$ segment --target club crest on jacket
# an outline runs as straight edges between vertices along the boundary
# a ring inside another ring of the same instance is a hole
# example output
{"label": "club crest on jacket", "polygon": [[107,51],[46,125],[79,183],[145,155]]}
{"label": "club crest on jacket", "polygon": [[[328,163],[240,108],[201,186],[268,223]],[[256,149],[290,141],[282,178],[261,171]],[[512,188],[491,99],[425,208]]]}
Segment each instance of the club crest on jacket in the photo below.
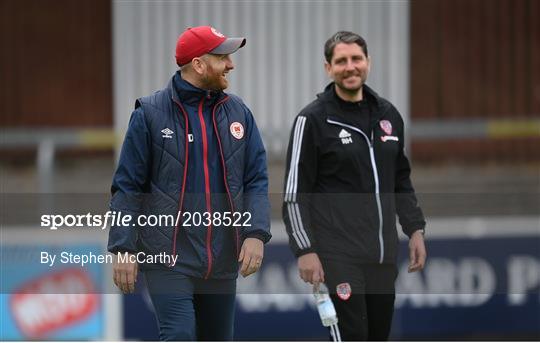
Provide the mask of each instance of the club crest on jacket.
{"label": "club crest on jacket", "polygon": [[381,121],[380,122],[380,126],[383,131],[388,135],[391,135],[392,133],[392,124],[387,120],[383,120]]}
{"label": "club crest on jacket", "polygon": [[244,135],[244,129],[242,124],[238,122],[233,122],[230,126],[230,131],[233,137],[239,140],[240,139],[242,139]]}

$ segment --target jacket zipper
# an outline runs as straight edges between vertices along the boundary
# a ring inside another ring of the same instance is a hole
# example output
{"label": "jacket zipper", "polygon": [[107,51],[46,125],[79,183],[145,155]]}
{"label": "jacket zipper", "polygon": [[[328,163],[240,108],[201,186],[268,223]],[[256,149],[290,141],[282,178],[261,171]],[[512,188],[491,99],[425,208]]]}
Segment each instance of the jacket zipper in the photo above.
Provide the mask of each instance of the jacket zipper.
{"label": "jacket zipper", "polygon": [[[212,117],[214,129],[217,138],[220,155],[222,164],[224,180],[224,183],[226,190],[231,211],[234,212],[234,206],[228,184],[227,177],[227,171],[222,147],[219,133],[217,127],[216,119],[215,114],[217,107],[227,101],[229,97],[225,97],[225,98],[218,102],[214,107],[212,113]],[[239,228],[235,227],[235,238],[236,256],[239,257],[239,236],[238,229]]]}
{"label": "jacket zipper", "polygon": [[[179,202],[178,217],[180,219],[182,213],[185,190],[187,175],[188,166],[189,150],[189,124],[188,117],[187,113],[181,104],[173,98],[172,100],[177,104],[183,114],[185,122],[185,156],[183,176],[182,186],[180,198]],[[179,221],[177,220],[174,231],[173,235],[173,239],[171,256],[176,255],[176,242],[179,226]],[[173,268],[176,262],[172,262],[169,267]]]}
{"label": "jacket zipper", "polygon": [[[203,151],[203,166],[205,182],[205,197],[207,210],[210,214],[210,218],[212,218],[211,199],[211,195],[209,175],[208,160],[208,144],[207,137],[206,126],[203,115],[204,96],[199,103],[198,114],[201,126],[202,135]],[[207,272],[204,278],[207,279],[211,273],[213,256],[212,255],[211,243],[212,237],[212,223],[211,220],[207,230],[206,245],[208,263]]]}
{"label": "jacket zipper", "polygon": [[383,224],[382,207],[380,197],[379,180],[377,167],[375,159],[374,147],[373,142],[373,131],[371,131],[371,139],[360,129],[350,125],[339,122],[330,119],[326,119],[328,123],[340,126],[346,127],[359,133],[363,136],[368,144],[369,148],[371,165],[375,183],[375,193],[378,212],[379,220],[379,234],[380,254],[379,263],[382,264],[384,259],[384,251],[383,228]]}
{"label": "jacket zipper", "polygon": [[[181,104],[174,99],[171,99],[177,104],[184,116],[185,122],[185,158],[182,188],[179,203],[179,216],[180,218],[183,205],[187,175],[189,151],[188,130],[189,125],[187,113]],[[212,112],[213,124],[217,139],[224,173],[224,181],[232,213],[234,211],[234,207],[226,176],[227,174],[222,147],[219,134],[215,120],[215,113],[218,106],[228,100],[227,96],[215,105]],[[206,127],[203,119],[201,126],[204,127],[203,142],[203,153],[206,149],[206,154],[204,154],[205,178],[206,183],[205,187],[209,194],[209,184],[206,172],[208,171],[207,158]],[[207,252],[209,259],[209,263],[205,279],[207,279],[211,272],[212,263],[211,244],[211,227],[207,235]],[[179,227],[178,221],[175,226],[173,237],[172,251],[171,255],[174,255],[176,251],[176,239]],[[236,227],[236,247],[237,257],[239,254],[239,239],[238,230]],[[203,98],[199,106],[199,118],[201,121],[201,111],[204,98]],[[170,267],[174,267],[174,262],[168,266]],[[210,209],[210,205],[207,199],[207,205]]]}

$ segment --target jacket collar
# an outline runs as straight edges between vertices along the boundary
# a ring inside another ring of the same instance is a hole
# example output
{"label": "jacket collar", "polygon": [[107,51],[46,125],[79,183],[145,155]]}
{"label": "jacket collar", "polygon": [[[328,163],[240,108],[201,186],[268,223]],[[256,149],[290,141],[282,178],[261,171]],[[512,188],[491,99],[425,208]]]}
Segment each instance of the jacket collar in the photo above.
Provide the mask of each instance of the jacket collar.
{"label": "jacket collar", "polygon": [[174,100],[183,104],[192,105],[198,105],[201,99],[204,97],[207,99],[206,104],[213,104],[222,99],[227,95],[222,91],[216,91],[204,90],[193,85],[188,82],[182,78],[180,71],[177,71],[170,81],[167,87],[171,91],[173,100]]}
{"label": "jacket collar", "polygon": [[[328,116],[329,115],[334,115],[340,112],[340,105],[337,99],[337,95],[335,91],[335,84],[336,83],[332,82],[327,85],[322,93],[317,94],[317,96],[324,104]],[[377,121],[381,118],[383,114],[380,108],[381,103],[381,99],[375,91],[365,84],[364,84],[362,88],[364,100],[367,100],[371,111],[371,115],[372,121]]]}

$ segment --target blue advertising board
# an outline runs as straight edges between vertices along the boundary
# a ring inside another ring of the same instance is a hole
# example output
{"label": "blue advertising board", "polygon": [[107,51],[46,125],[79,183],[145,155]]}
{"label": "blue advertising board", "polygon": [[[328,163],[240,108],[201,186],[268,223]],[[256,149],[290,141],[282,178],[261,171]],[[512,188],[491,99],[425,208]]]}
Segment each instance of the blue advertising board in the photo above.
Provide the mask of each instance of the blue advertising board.
{"label": "blue advertising board", "polygon": [[[407,273],[406,242],[401,242],[400,274],[396,283],[397,289],[396,308],[391,337],[395,339],[510,338],[540,338],[540,236],[533,236],[472,239],[454,238],[427,240],[429,259],[424,271],[420,273]],[[266,247],[264,266],[258,274],[244,279],[239,277],[236,316],[235,340],[328,340],[328,332],[321,326],[309,288],[299,279],[295,261],[286,244],[271,244]],[[157,339],[157,329],[150,304],[139,295],[125,296],[124,321],[125,339]]]}

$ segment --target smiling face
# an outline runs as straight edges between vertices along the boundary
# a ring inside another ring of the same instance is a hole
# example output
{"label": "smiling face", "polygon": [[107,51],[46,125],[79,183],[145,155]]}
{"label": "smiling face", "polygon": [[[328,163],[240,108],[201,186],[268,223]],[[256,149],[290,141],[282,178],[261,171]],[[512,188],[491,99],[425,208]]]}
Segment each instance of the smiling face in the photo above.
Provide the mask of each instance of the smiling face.
{"label": "smiling face", "polygon": [[234,65],[230,56],[231,55],[224,55],[206,54],[203,59],[205,66],[204,71],[202,74],[202,82],[204,85],[202,88],[210,90],[219,91],[226,89],[228,85],[227,75],[230,70],[234,69]]}
{"label": "smiling face", "polygon": [[330,61],[325,63],[325,67],[328,75],[335,83],[336,87],[336,92],[340,95],[345,94],[347,98],[354,97],[361,92],[362,86],[365,82],[369,73],[370,61],[360,46],[355,43],[338,43],[334,48],[332,57]]}

